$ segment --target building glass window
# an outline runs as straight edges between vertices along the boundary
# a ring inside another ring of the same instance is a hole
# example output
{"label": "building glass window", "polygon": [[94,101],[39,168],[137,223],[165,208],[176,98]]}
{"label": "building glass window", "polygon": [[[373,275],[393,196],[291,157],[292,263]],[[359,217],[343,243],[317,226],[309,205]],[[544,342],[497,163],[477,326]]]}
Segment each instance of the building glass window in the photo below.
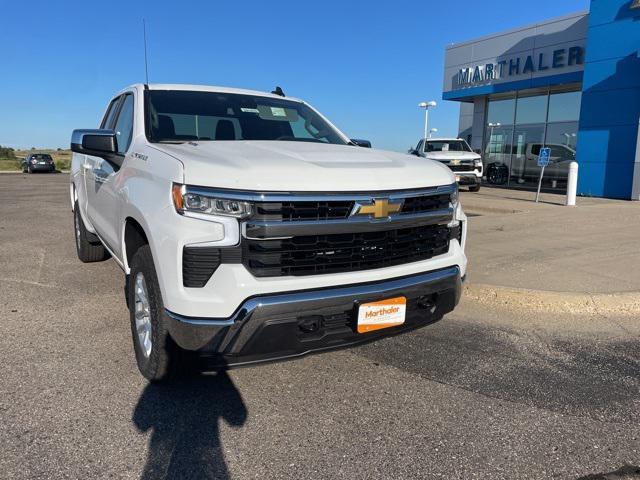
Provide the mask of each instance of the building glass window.
{"label": "building glass window", "polygon": [[487,118],[487,123],[500,123],[503,125],[507,125],[512,124],[514,120],[515,104],[515,99],[507,99],[503,100],[495,100],[489,102]]}
{"label": "building glass window", "polygon": [[550,183],[552,188],[558,188],[565,189],[569,170],[569,166],[572,161],[576,161],[576,149],[578,126],[578,122],[561,122],[557,123],[550,123],[547,127],[546,142],[546,146],[551,149],[550,162],[549,166],[545,168],[545,175],[546,183]]}
{"label": "building glass window", "polygon": [[510,180],[511,184],[519,185],[536,184],[541,170],[537,165],[537,161],[540,150],[544,143],[545,126],[543,122],[542,124],[518,126],[514,129],[513,152],[511,157]]}
{"label": "building glass window", "polygon": [[495,185],[507,185],[509,178],[509,171],[512,148],[513,129],[510,125],[502,126],[497,127],[495,126],[489,127],[486,136],[487,140],[484,157],[484,171],[488,182]]}
{"label": "building glass window", "polygon": [[548,122],[556,122],[573,121],[577,122],[579,118],[581,102],[581,92],[566,92],[562,93],[554,93],[550,95],[549,102],[549,107]]}
{"label": "building glass window", "polygon": [[546,121],[548,96],[546,95],[542,96],[538,95],[539,96],[534,96],[519,98],[518,97],[516,111],[516,124],[528,124],[543,123]]}
{"label": "building glass window", "polygon": [[484,151],[485,181],[491,184],[525,188],[537,188],[541,168],[537,166],[538,158],[541,148],[548,146],[551,150],[550,164],[545,169],[543,180],[543,189],[565,191],[570,161],[575,161],[581,95],[581,91],[559,92],[548,92],[542,95],[539,90],[534,92],[516,92],[517,99],[489,99],[487,109],[487,118],[484,137]]}

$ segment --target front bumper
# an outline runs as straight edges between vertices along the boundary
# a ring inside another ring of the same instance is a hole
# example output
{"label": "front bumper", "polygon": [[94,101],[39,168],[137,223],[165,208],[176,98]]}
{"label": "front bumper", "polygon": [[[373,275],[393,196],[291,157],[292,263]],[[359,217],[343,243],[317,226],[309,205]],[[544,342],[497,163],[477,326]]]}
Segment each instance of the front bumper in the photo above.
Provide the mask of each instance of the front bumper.
{"label": "front bumper", "polygon": [[476,171],[469,172],[455,172],[456,180],[459,185],[475,185],[480,183],[482,175]]}
{"label": "front bumper", "polygon": [[[230,366],[295,357],[314,352],[360,344],[427,325],[440,319],[457,305],[461,294],[461,270],[457,265],[447,268],[410,276],[369,283],[252,297],[247,299],[230,318],[201,318],[187,317],[166,311],[171,337],[183,348],[197,351],[213,366]],[[376,301],[397,296],[405,296],[407,300],[406,320],[403,325],[364,334],[356,333],[357,308],[360,303]]]}
{"label": "front bumper", "polygon": [[28,166],[30,166],[32,171],[47,171],[45,172],[53,171],[55,168],[53,164],[32,164]]}

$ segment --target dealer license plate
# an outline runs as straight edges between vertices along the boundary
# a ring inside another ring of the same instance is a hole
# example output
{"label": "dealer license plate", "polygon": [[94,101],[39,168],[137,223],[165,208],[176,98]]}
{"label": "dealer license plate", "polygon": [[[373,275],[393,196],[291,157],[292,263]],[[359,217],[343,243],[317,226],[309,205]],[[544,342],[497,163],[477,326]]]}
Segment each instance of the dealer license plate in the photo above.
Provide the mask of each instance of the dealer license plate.
{"label": "dealer license plate", "polygon": [[358,333],[365,333],[386,328],[402,325],[405,321],[406,309],[406,297],[396,297],[390,299],[359,305],[357,329]]}

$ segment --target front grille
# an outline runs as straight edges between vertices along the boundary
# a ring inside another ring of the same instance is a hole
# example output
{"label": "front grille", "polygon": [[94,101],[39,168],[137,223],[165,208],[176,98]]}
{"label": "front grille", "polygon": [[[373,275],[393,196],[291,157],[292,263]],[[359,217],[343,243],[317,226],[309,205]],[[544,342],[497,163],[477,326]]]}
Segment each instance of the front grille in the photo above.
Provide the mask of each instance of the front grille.
{"label": "front grille", "polygon": [[248,270],[257,277],[280,276],[297,276],[347,272],[386,267],[428,259],[446,253],[449,247],[450,231],[446,225],[429,225],[394,230],[359,233],[299,236],[288,239],[274,240],[265,240],[249,239],[243,242],[243,262]]}
{"label": "front grille", "polygon": [[448,166],[452,171],[457,172],[470,172],[474,170],[474,166],[473,164],[469,164],[467,165],[448,165]]}
{"label": "front grille", "polygon": [[[255,213],[251,219],[255,221],[280,221],[285,222],[343,220],[349,217],[355,205],[355,201],[351,200],[346,201],[338,200],[319,201],[302,200],[298,201],[276,202],[255,202]],[[405,197],[401,214],[409,214],[424,213],[449,208],[449,193],[446,194],[409,196]]]}
{"label": "front grille", "polygon": [[354,205],[354,201],[290,201],[286,202],[260,202],[255,204],[255,214],[253,218],[256,220],[269,221],[318,221],[344,219],[348,217]]}
{"label": "front grille", "polygon": [[407,214],[413,214],[429,212],[430,211],[441,210],[449,208],[450,196],[449,194],[442,194],[438,195],[430,195],[410,197],[405,199],[402,209],[402,213]]}

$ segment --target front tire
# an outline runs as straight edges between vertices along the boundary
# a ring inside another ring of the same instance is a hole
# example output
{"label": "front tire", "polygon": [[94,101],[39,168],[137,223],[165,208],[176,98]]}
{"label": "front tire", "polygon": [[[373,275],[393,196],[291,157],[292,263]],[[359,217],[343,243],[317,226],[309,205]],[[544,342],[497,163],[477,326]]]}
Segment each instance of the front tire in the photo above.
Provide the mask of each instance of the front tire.
{"label": "front tire", "polygon": [[186,373],[185,363],[186,353],[173,341],[168,332],[168,318],[165,311],[150,248],[148,245],[143,245],[133,256],[129,281],[127,283],[131,326],[134,348],[138,369],[143,376],[153,382],[165,381],[175,378],[181,373]]}
{"label": "front tire", "polygon": [[97,238],[87,230],[81,217],[78,202],[76,201],[74,205],[74,234],[77,253],[79,259],[84,263],[89,263],[103,261],[110,258],[110,254]]}
{"label": "front tire", "polygon": [[481,186],[479,185],[481,184],[477,184],[469,187],[469,192],[476,192],[480,191]]}

